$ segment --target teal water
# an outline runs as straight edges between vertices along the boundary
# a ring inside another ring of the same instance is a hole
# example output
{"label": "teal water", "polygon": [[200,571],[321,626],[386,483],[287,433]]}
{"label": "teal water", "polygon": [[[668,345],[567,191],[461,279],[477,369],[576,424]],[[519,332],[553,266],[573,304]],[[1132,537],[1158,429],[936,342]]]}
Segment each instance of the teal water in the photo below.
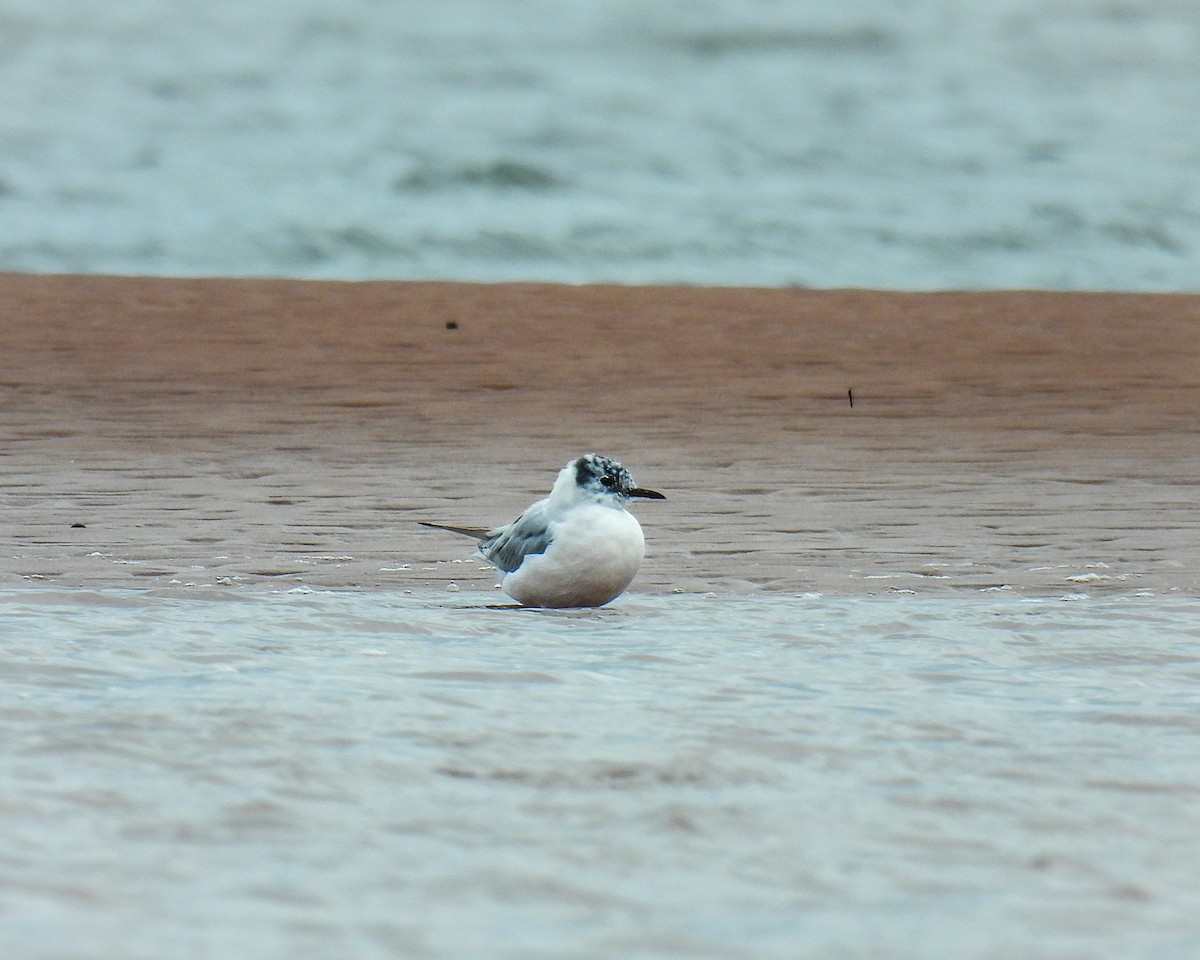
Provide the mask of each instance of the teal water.
{"label": "teal water", "polygon": [[1192,957],[1200,944],[1200,601],[1152,597],[1100,600],[629,596],[598,612],[488,610],[474,594],[97,592],[48,589],[0,593],[0,941],[7,956],[34,958],[681,957]]}
{"label": "teal water", "polygon": [[1200,37],[1194,4],[1181,0],[999,0],[967,5],[956,0],[648,3],[637,0],[341,0],[211,0],[198,6],[163,0],[5,0],[0,12],[0,269],[69,272],[644,282],[933,288],[1198,290]]}

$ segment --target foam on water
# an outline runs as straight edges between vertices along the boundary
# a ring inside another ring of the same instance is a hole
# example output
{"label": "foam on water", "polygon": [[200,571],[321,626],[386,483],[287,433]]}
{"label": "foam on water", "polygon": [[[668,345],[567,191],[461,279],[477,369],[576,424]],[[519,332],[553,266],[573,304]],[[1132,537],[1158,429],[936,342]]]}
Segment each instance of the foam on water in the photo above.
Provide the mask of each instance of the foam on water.
{"label": "foam on water", "polygon": [[1191,599],[1137,598],[1068,602],[993,596],[973,599],[629,596],[598,612],[487,610],[473,593],[217,592],[207,594],[12,590],[0,595],[0,784],[0,907],[6,953],[24,957],[230,957],[253,943],[256,957],[487,956],[668,957],[1188,955],[1200,946],[1195,904],[1200,896],[1200,604]]}

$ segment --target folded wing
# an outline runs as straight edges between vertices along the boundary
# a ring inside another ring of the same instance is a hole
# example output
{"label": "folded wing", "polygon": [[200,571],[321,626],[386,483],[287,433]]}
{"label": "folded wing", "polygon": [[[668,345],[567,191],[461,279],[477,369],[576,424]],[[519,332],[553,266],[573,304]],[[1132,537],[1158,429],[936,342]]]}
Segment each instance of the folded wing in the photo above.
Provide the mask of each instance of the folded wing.
{"label": "folded wing", "polygon": [[480,553],[504,573],[510,573],[520,567],[526,556],[545,553],[552,539],[546,501],[540,501],[529,508],[511,524],[489,531],[479,544]]}

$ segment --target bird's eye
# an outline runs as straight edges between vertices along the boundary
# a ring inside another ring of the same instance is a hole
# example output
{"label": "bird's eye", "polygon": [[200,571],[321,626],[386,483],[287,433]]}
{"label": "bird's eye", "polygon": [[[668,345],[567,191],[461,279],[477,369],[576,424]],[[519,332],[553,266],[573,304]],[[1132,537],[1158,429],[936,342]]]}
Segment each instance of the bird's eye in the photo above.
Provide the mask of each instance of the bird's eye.
{"label": "bird's eye", "polygon": [[607,488],[611,488],[616,485],[616,481],[612,476],[604,475],[599,480],[600,483]]}

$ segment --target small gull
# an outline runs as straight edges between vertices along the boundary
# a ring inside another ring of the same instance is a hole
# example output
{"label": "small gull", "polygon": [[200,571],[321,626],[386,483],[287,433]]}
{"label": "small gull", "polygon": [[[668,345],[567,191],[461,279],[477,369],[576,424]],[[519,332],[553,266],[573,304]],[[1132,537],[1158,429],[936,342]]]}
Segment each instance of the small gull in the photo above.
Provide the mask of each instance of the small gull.
{"label": "small gull", "polygon": [[531,505],[512,523],[488,530],[421,521],[422,525],[478,538],[480,554],[501,572],[500,587],[515,600],[526,606],[559,608],[602,606],[617,597],[629,586],[644,556],[644,539],[640,523],[624,508],[631,498],[666,499],[663,494],[636,486],[628,471],[616,460],[590,453],[570,462],[560,471],[549,496]]}

